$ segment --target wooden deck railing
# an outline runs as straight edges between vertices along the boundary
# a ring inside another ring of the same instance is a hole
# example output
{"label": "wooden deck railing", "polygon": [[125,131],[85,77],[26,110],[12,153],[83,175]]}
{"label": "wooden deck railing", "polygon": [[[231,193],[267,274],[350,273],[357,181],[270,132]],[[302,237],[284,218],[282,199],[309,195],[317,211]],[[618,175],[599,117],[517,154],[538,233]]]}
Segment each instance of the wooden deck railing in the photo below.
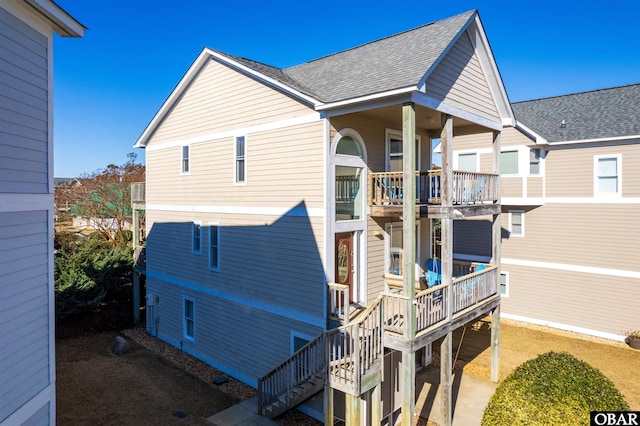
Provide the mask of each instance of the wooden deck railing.
{"label": "wooden deck railing", "polygon": [[497,294],[498,290],[497,286],[498,280],[498,270],[497,266],[491,266],[483,270],[469,274],[453,280],[452,284],[454,297],[454,302],[453,313],[455,314],[461,311],[477,304],[483,300],[493,295]]}
{"label": "wooden deck railing", "polygon": [[[453,318],[460,312],[478,305],[485,299],[497,294],[498,290],[497,285],[497,266],[491,266],[481,271],[471,273],[452,281],[451,291],[453,295]],[[447,309],[450,290],[446,284],[442,284],[417,292],[415,296],[416,314],[416,332],[418,333],[434,327],[447,320]],[[383,293],[384,319],[384,330],[397,334],[402,334],[407,313],[409,298],[399,293]]]}
{"label": "wooden deck railing", "polygon": [[[497,201],[498,197],[497,189],[498,175],[492,174],[461,171],[453,171],[453,192],[452,196],[453,204],[470,204]],[[371,172],[369,176],[369,205],[373,206],[402,204],[404,196],[403,176],[402,172]],[[426,171],[416,172],[416,204],[442,204],[441,170],[430,170]]]}
{"label": "wooden deck railing", "polygon": [[146,183],[143,182],[139,183],[131,183],[131,201],[135,203],[145,203],[146,194]]}
{"label": "wooden deck railing", "polygon": [[330,282],[327,286],[329,294],[328,293],[329,305],[329,318],[340,320],[344,325],[348,322],[350,314],[349,293],[349,286]]}
{"label": "wooden deck railing", "polygon": [[278,400],[280,400],[286,404],[295,397],[293,390],[315,377],[321,377],[325,373],[326,365],[325,335],[320,335],[319,337],[310,342],[277,367],[258,380],[258,406],[261,411],[268,405]]}
{"label": "wooden deck railing", "polygon": [[328,381],[331,386],[344,391],[360,392],[360,388],[363,378],[375,364],[381,362],[384,351],[382,320],[382,296],[379,296],[356,320],[349,324],[326,332],[327,358],[327,375]]}

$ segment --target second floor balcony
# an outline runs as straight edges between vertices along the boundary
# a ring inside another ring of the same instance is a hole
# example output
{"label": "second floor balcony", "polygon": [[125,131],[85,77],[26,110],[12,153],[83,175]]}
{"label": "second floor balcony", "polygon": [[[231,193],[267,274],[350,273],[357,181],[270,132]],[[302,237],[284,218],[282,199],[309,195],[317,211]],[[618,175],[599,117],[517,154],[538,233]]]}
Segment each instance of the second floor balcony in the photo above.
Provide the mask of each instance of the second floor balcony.
{"label": "second floor balcony", "polygon": [[[499,198],[499,176],[495,174],[460,171],[452,171],[452,183],[451,206],[474,206],[495,205]],[[369,177],[369,204],[372,216],[398,216],[402,214],[403,201],[406,197],[402,172],[370,172]],[[429,206],[438,207],[443,205],[444,183],[442,170],[429,170],[427,171],[416,171],[416,204],[419,216],[438,216],[438,209],[434,208],[429,211]]]}

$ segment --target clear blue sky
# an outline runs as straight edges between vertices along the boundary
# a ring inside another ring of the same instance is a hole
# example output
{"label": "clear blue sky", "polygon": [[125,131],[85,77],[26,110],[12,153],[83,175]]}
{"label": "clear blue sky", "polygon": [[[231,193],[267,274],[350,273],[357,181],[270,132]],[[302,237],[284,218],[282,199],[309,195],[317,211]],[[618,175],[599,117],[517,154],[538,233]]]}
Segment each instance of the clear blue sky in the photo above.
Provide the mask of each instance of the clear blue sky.
{"label": "clear blue sky", "polygon": [[159,0],[56,0],[58,4],[88,28],[83,39],[56,39],[54,46],[55,139],[54,172],[56,177],[71,177],[94,171],[111,163],[121,164],[127,161],[127,153],[135,152],[143,163],[145,151],[131,147],[204,46],[279,67],[287,67],[473,9],[478,9],[511,102],[635,83],[640,83],[640,34],[637,21],[640,14],[640,0],[607,1],[578,0],[503,1],[483,0],[430,1],[426,0],[366,1],[331,0],[323,1],[183,0],[178,2]]}

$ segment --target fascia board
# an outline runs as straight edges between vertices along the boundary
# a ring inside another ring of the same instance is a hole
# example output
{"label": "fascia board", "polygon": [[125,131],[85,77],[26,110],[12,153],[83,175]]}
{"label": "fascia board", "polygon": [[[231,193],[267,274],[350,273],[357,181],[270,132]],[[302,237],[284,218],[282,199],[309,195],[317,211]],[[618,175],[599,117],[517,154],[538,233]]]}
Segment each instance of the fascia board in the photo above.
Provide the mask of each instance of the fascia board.
{"label": "fascia board", "polygon": [[218,61],[240,72],[248,74],[259,81],[263,83],[281,90],[306,103],[310,104],[315,107],[321,103],[319,101],[300,92],[280,82],[254,70],[217,52],[205,47],[177,85],[133,146],[136,148],[143,148],[147,145],[148,140],[162,120],[195,77],[207,61],[213,58]]}
{"label": "fascia board", "polygon": [[458,41],[462,35],[466,32],[468,28],[474,20],[477,15],[477,11],[470,16],[469,20],[465,23],[461,29],[452,40],[449,44],[426,72],[420,80],[417,85],[423,92],[424,90],[426,81],[444,58],[445,58],[448,53]]}
{"label": "fascia board", "polygon": [[471,29],[474,33],[475,37],[470,37],[473,45],[476,51],[494,99],[496,103],[500,117],[510,125],[515,124],[515,117],[499,71],[489,42],[478,14],[475,14],[474,25]]}
{"label": "fascia board", "polygon": [[224,55],[222,55],[217,52],[210,50],[212,56],[218,60],[232,67],[242,71],[267,84],[275,87],[290,94],[295,97],[315,107],[321,104],[320,101],[297,90],[279,81],[265,75]]}
{"label": "fascia board", "polygon": [[173,90],[134,144],[134,148],[145,148],[148,140],[153,133],[177,100],[192,81],[202,67],[211,57],[213,52],[209,48],[204,48]]}
{"label": "fascia board", "polygon": [[514,128],[515,128],[539,145],[545,145],[548,143],[546,139],[522,123],[516,120]]}
{"label": "fascia board", "polygon": [[23,0],[40,14],[53,24],[55,31],[63,37],[84,37],[84,32],[87,28],[75,19],[63,9],[52,1],[44,0]]}

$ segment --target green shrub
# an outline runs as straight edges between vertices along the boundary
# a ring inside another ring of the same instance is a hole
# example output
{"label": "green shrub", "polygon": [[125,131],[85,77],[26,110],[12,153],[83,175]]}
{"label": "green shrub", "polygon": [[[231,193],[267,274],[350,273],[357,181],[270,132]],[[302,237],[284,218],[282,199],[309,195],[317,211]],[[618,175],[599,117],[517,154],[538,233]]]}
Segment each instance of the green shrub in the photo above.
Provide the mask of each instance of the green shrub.
{"label": "green shrub", "polygon": [[630,410],[627,402],[611,381],[597,369],[565,352],[560,353],[548,352],[524,363],[518,367],[499,385],[484,412],[482,424],[487,426],[514,425],[580,425],[589,424],[590,411],[597,410],[615,411],[620,410]]}
{"label": "green shrub", "polygon": [[60,244],[60,248],[56,254],[54,263],[56,314],[57,319],[72,317],[93,308],[102,302],[108,294],[122,292],[125,287],[131,285],[133,262],[132,248],[126,245],[112,247],[108,242],[95,233],[88,237],[79,239],[68,238]]}

